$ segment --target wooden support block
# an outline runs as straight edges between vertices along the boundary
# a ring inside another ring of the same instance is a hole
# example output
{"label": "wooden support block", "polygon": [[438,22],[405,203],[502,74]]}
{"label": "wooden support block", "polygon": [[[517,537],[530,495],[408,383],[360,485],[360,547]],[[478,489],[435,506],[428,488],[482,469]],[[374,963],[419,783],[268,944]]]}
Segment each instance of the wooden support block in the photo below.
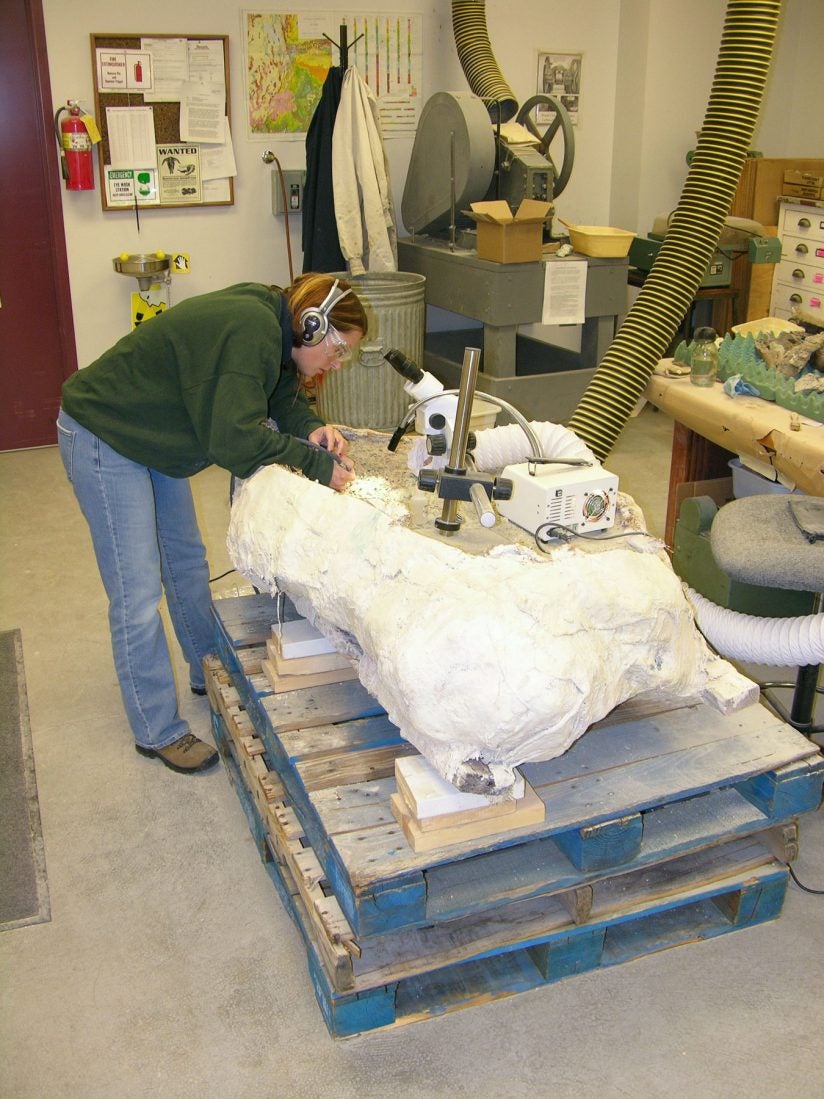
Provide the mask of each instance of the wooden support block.
{"label": "wooden support block", "polygon": [[245,675],[250,676],[260,672],[261,662],[265,655],[265,650],[261,647],[255,647],[253,648],[238,650],[237,655],[238,661]]}
{"label": "wooden support block", "polygon": [[304,657],[285,658],[281,653],[276,640],[270,639],[267,643],[267,658],[274,666],[279,675],[302,675],[350,668],[354,665],[352,659],[340,652],[325,653]]}
{"label": "wooden support block", "polygon": [[824,782],[824,761],[820,756],[812,761],[804,760],[785,766],[773,771],[767,771],[737,785],[738,791],[766,815],[773,817],[799,814],[817,809],[821,803],[822,789]]}
{"label": "wooden support block", "polygon": [[522,827],[543,822],[545,814],[545,804],[529,784],[525,783],[524,797],[517,802],[515,810],[503,817],[492,817],[450,827],[444,827],[436,831],[424,831],[410,814],[402,797],[396,792],[391,795],[390,802],[393,813],[401,826],[410,845],[415,852],[426,852],[463,842],[503,833]]}
{"label": "wooden support block", "polygon": [[287,840],[299,840],[303,833],[302,827],[294,811],[290,806],[281,803],[273,806],[272,811],[278,826]]}
{"label": "wooden support block", "polygon": [[362,950],[359,944],[355,941],[351,927],[334,895],[330,895],[320,898],[315,898],[314,907],[330,940],[336,943],[341,943],[350,955],[359,959],[362,955]]}
{"label": "wooden support block", "polygon": [[524,793],[524,780],[520,775],[513,789],[513,797],[506,799],[492,799],[483,795],[470,794],[460,791],[440,774],[422,755],[410,755],[397,758],[395,762],[395,776],[399,791],[411,815],[422,830],[433,830],[509,814],[513,812]]}
{"label": "wooden support block", "polygon": [[278,674],[273,664],[268,659],[263,661],[262,667],[271,688],[277,694],[314,687],[349,681],[357,679],[357,670],[349,664],[348,669],[341,668],[313,674],[282,676]]}
{"label": "wooden support block", "polygon": [[221,684],[218,690],[221,706],[227,709],[240,706],[240,697],[238,691],[230,682],[225,685]]}
{"label": "wooden support block", "polygon": [[273,628],[273,636],[283,657],[288,659],[336,652],[334,645],[315,627],[305,618],[284,622]]}
{"label": "wooden support block", "polygon": [[248,763],[249,770],[255,777],[259,781],[263,780],[265,781],[268,775],[268,768],[264,760],[259,756],[254,756],[249,758]]}
{"label": "wooden support block", "polygon": [[577,925],[584,923],[590,918],[593,901],[593,887],[587,885],[564,891],[558,895],[559,899]]}
{"label": "wooden support block", "polygon": [[564,937],[559,936],[546,943],[536,945],[527,949],[528,954],[543,978],[550,982],[598,968],[602,964],[605,928],[601,927],[590,931]]}
{"label": "wooden support block", "polygon": [[735,926],[744,926],[776,918],[780,913],[783,903],[785,891],[785,879],[775,879],[767,882],[760,880],[754,875],[751,880],[742,884],[738,889],[713,897],[712,901],[721,913]]}
{"label": "wooden support block", "polygon": [[320,862],[310,846],[294,853],[294,863],[298,870],[305,885],[310,886],[316,885],[326,877]]}
{"label": "wooden support block", "polygon": [[556,834],[552,838],[577,869],[588,872],[621,865],[635,857],[639,852],[643,835],[643,816],[639,813],[630,813],[614,819]]}
{"label": "wooden support block", "polygon": [[784,863],[790,863],[798,857],[799,851],[799,829],[797,821],[792,821],[767,830],[763,835],[764,843],[774,856]]}
{"label": "wooden support block", "polygon": [[276,772],[268,771],[266,775],[259,780],[261,789],[265,800],[267,803],[275,801],[283,797],[283,786],[279,776]]}

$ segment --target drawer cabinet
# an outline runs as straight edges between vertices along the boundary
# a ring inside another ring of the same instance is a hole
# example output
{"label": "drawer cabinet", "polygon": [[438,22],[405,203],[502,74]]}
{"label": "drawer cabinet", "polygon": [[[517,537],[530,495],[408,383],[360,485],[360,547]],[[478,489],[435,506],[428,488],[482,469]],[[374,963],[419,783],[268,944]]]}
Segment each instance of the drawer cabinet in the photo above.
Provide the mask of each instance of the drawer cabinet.
{"label": "drawer cabinet", "polygon": [[814,321],[824,326],[824,201],[797,203],[781,200],[780,207],[778,233],[782,243],[782,257],[774,272],[770,313],[776,317],[789,318],[794,308],[799,307]]}

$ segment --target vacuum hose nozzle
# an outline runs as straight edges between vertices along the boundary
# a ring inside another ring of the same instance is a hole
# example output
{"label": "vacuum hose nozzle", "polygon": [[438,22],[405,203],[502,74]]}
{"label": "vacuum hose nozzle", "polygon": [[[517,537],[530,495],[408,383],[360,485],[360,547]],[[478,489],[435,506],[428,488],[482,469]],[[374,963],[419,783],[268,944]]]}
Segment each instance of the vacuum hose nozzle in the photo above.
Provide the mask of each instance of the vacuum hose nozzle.
{"label": "vacuum hose nozzle", "polygon": [[394,349],[390,349],[384,353],[385,360],[403,377],[412,383],[416,384],[423,380],[425,372],[415,363],[404,355],[400,350]]}

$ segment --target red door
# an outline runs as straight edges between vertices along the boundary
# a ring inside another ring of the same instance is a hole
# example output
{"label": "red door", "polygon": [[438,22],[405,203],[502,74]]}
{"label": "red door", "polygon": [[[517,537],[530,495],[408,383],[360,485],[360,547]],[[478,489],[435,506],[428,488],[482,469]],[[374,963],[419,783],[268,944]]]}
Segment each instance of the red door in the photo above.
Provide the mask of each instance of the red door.
{"label": "red door", "polygon": [[56,105],[52,103],[41,0],[0,0],[0,305],[0,451],[54,444],[56,440],[55,422],[63,380],[77,368],[61,202],[60,169],[52,119]]}

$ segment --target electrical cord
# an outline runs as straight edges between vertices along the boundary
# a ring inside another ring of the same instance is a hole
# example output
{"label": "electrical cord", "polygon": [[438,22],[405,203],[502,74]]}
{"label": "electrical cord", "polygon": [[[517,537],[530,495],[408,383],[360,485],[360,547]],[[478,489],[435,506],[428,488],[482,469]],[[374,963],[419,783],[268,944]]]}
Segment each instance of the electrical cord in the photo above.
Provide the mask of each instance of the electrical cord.
{"label": "electrical cord", "polygon": [[276,156],[272,156],[272,160],[276,164],[278,175],[283,206],[285,234],[286,239],[290,286],[294,281],[294,277],[290,229],[289,220],[289,208],[285,185],[285,177],[280,162]]}
{"label": "electrical cord", "polygon": [[824,889],[816,889],[803,884],[798,878],[790,864],[786,864],[790,875],[793,881],[799,888],[808,893],[821,896],[824,895]]}
{"label": "electrical cord", "polygon": [[[546,553],[546,543],[551,540],[567,542],[574,538],[601,542],[609,540],[631,537],[645,537],[660,541],[656,536],[647,531],[635,531],[617,532],[607,535],[601,535],[594,533],[583,533],[576,531],[572,528],[556,523],[547,522],[539,525],[535,532],[534,537],[537,546],[541,552]],[[541,540],[539,536],[543,530],[547,530],[547,538]]]}
{"label": "electrical cord", "polygon": [[224,578],[232,573],[238,571],[234,568],[231,568],[223,573],[209,579],[210,584],[214,583]]}

